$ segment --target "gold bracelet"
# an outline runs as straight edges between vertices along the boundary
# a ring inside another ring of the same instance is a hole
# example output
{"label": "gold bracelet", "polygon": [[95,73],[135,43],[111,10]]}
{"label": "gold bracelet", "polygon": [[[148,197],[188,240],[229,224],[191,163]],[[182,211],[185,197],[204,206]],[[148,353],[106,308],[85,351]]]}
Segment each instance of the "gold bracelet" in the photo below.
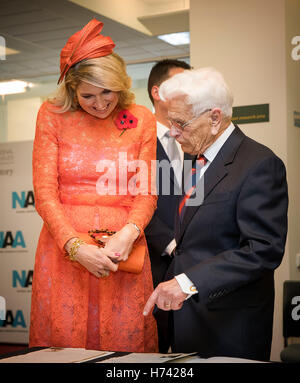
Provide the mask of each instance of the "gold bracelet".
{"label": "gold bracelet", "polygon": [[69,259],[72,261],[76,261],[76,259],[75,257],[77,253],[80,246],[81,245],[85,243],[84,241],[78,238],[72,243],[70,250],[69,251]]}

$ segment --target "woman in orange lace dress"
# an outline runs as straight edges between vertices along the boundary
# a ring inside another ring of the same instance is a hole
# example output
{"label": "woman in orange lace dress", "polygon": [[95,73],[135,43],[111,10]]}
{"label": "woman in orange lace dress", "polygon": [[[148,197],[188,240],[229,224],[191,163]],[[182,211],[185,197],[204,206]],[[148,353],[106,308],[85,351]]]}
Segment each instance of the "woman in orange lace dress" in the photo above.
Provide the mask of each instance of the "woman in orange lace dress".
{"label": "woman in orange lace dress", "polygon": [[[127,259],[137,238],[146,244],[143,230],[153,215],[156,205],[156,196],[151,193],[150,162],[155,159],[156,147],[155,121],[152,113],[144,107],[133,104],[133,96],[129,89],[130,83],[123,60],[112,51],[114,44],[110,38],[99,35],[103,24],[94,19],[69,39],[61,54],[61,85],[55,98],[42,104],[38,115],[33,154],[33,173],[36,208],[44,222],[37,247],[32,294],[30,346],[43,346],[72,347],[116,351],[143,352],[157,352],[157,339],[155,318],[143,316],[143,308],[153,289],[149,258],[147,251],[142,271],[138,273],[124,272],[118,266]],[[103,248],[82,241],[90,229],[105,229],[116,231]],[[139,176],[139,167],[123,167],[128,163],[137,160],[143,165],[143,176]]]}

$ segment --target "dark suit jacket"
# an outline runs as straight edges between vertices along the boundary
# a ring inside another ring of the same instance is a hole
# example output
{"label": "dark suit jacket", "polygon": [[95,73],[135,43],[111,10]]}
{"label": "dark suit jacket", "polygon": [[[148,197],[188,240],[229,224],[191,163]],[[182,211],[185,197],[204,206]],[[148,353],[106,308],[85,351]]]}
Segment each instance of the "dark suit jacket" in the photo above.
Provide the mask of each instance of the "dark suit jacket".
{"label": "dark suit jacket", "polygon": [[182,221],[176,216],[175,235],[177,246],[173,260],[168,271],[168,279],[181,273],[185,273],[197,287],[198,293],[184,302],[182,309],[173,312],[174,328],[174,339],[173,352],[191,352],[198,351],[202,357],[227,356],[265,360],[269,358],[271,345],[274,298],[274,269],[280,265],[284,252],[287,229],[287,215],[288,199],[285,168],[283,163],[271,150],[247,137],[236,127],[204,174],[204,202],[199,206],[190,206],[186,208]]}
{"label": "dark suit jacket", "polygon": [[[174,221],[178,200],[181,196],[181,189],[176,181],[175,175],[169,159],[159,139],[157,139],[157,160],[158,162],[156,178],[157,182],[157,191],[158,195],[157,208],[148,226],[146,227],[145,232],[150,258],[153,282],[154,288],[164,280],[168,268],[172,259],[167,255],[163,255],[164,251],[169,243],[174,239]],[[170,345],[168,334],[168,317],[164,315],[160,317],[156,315],[159,343],[159,351],[165,354],[168,350]],[[184,160],[191,160],[191,156],[184,154]],[[164,189],[164,186],[169,186],[169,191]],[[164,161],[166,166],[160,166]]]}
{"label": "dark suit jacket", "polygon": [[[150,257],[154,288],[155,287],[164,280],[165,274],[171,260],[168,256],[162,256],[165,249],[174,237],[174,220],[178,199],[181,195],[181,188],[179,188],[175,178],[173,169],[170,165],[169,159],[159,139],[157,139],[157,161],[166,161],[167,167],[157,167],[157,191],[158,195],[157,208],[148,226],[146,227],[145,232]],[[170,183],[170,191],[167,195],[165,190],[163,190],[163,185]],[[186,160],[192,157],[185,153],[184,158]]]}

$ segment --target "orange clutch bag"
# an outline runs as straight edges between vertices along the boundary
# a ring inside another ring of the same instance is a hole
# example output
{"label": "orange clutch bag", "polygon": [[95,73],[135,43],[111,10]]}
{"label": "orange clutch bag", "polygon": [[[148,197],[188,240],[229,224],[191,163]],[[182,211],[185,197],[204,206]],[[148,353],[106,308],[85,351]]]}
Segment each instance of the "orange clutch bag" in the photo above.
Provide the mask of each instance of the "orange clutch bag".
{"label": "orange clutch bag", "polygon": [[[141,272],[144,264],[146,249],[145,245],[142,242],[142,238],[141,240],[136,241],[130,254],[126,261],[120,261],[118,269],[124,271],[137,274]],[[105,230],[90,230],[88,234],[86,233],[81,233],[80,236],[86,243],[91,244],[96,244],[100,247],[104,247],[105,243],[104,240],[109,236],[114,234],[116,232]]]}

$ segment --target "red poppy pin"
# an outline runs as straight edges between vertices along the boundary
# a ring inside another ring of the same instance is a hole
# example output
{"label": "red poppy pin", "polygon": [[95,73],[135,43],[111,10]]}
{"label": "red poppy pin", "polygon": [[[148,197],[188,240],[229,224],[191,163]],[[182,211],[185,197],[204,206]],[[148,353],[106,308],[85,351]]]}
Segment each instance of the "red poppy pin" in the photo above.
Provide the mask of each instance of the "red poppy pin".
{"label": "red poppy pin", "polygon": [[132,114],[127,110],[124,110],[120,111],[116,120],[115,121],[116,124],[118,129],[122,130],[121,135],[120,133],[120,137],[127,129],[136,128],[137,126],[138,119]]}

